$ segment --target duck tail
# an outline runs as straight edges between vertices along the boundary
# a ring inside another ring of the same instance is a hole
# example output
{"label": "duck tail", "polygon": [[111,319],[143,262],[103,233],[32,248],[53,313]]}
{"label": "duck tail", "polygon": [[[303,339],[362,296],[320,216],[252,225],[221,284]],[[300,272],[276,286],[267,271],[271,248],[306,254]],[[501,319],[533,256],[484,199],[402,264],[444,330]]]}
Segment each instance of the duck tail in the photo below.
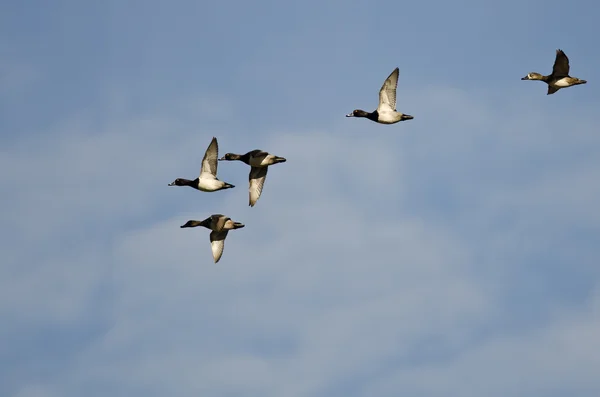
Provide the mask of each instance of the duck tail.
{"label": "duck tail", "polygon": [[235,185],[225,182],[224,189],[233,188],[235,187]]}

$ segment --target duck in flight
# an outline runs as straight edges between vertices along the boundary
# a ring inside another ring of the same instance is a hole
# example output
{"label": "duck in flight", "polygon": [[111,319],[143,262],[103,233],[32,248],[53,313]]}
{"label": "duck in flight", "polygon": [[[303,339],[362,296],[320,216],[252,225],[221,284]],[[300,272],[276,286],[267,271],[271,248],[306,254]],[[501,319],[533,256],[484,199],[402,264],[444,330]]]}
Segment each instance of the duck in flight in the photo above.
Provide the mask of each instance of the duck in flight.
{"label": "duck in flight", "polygon": [[225,154],[219,161],[233,161],[238,160],[250,165],[249,182],[249,204],[252,208],[256,203],[261,195],[267,174],[268,167],[275,164],[286,162],[285,158],[273,155],[261,150],[256,149],[243,155],[232,153]]}
{"label": "duck in flight", "polygon": [[383,84],[379,92],[379,104],[377,109],[370,113],[360,109],[355,110],[345,117],[364,117],[381,124],[393,124],[402,121],[414,119],[414,117],[410,115],[401,113],[396,110],[396,90],[399,73],[399,69],[395,68],[393,72],[388,77]]}
{"label": "duck in flight", "polygon": [[207,149],[203,158],[199,177],[193,180],[178,178],[167,186],[189,186],[198,190],[206,192],[212,192],[235,187],[235,186],[217,179],[218,149],[217,139],[214,136]]}
{"label": "duck in flight", "polygon": [[215,263],[219,262],[224,250],[224,242],[229,230],[242,228],[246,225],[238,222],[235,222],[230,218],[220,214],[214,214],[202,221],[190,220],[179,228],[185,228],[202,226],[211,230],[210,237],[211,246],[213,257]]}
{"label": "duck in flight", "polygon": [[537,80],[544,81],[548,86],[547,95],[553,94],[562,88],[588,83],[587,81],[574,77],[569,76],[569,71],[570,67],[568,58],[562,50],[558,49],[556,52],[556,56],[551,75],[545,76],[536,72],[531,72],[520,80]]}

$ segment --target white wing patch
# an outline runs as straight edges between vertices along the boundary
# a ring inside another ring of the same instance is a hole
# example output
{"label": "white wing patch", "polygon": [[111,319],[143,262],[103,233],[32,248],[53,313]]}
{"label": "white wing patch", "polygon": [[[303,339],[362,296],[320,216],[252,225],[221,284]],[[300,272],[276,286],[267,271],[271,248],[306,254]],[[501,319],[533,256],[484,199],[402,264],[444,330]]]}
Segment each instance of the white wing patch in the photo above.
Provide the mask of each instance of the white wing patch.
{"label": "white wing patch", "polygon": [[261,195],[264,183],[267,175],[268,167],[252,167],[249,176],[249,205],[253,207],[256,203]]}

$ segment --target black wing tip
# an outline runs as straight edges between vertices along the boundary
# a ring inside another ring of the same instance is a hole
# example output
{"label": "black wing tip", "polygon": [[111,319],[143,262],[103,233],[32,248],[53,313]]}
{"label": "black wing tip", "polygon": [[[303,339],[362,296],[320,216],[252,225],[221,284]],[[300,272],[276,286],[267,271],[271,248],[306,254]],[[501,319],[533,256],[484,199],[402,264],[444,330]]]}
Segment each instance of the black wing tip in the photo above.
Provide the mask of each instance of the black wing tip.
{"label": "black wing tip", "polygon": [[391,78],[394,74],[399,74],[399,69],[397,66],[389,75],[387,79],[386,80]]}

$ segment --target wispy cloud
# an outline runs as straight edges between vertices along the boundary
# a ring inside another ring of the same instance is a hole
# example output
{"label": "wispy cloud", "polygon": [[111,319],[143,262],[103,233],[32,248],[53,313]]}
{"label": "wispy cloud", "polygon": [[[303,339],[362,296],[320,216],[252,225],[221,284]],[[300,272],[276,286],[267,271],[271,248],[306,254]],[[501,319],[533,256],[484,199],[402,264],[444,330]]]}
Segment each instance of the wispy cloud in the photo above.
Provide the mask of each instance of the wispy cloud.
{"label": "wispy cloud", "polygon": [[[14,338],[22,327],[51,323],[65,335],[92,327],[84,341],[73,346],[62,368],[53,368],[41,384],[56,385],[63,395],[84,393],[88,384],[102,383],[99,394],[125,389],[135,392],[184,395],[192,391],[221,395],[248,390],[257,394],[319,395],[323,393],[388,394],[402,385],[417,394],[438,395],[451,391],[468,395],[485,389],[484,380],[464,386],[465,371],[482,370],[486,361],[508,374],[535,369],[533,358],[519,366],[509,365],[510,354],[494,358],[498,351],[517,351],[534,339],[564,342],[589,310],[584,304],[572,316],[558,316],[535,295],[529,310],[550,310],[542,322],[520,331],[507,317],[513,304],[504,298],[513,292],[510,284],[498,287],[496,281],[544,271],[533,264],[555,229],[593,221],[573,214],[593,212],[594,201],[577,198],[598,196],[590,187],[599,165],[590,157],[570,159],[571,173],[540,172],[540,180],[523,186],[518,178],[481,180],[482,193],[469,186],[475,175],[465,171],[480,148],[469,140],[484,139],[476,126],[496,121],[483,101],[469,100],[458,91],[455,96],[434,92],[422,103],[438,103],[456,123],[473,124],[469,129],[432,132],[439,140],[428,150],[420,138],[429,126],[393,137],[382,130],[380,139],[360,134],[361,124],[346,124],[351,139],[343,139],[341,127],[310,132],[275,132],[261,136],[261,147],[291,159],[270,172],[262,199],[254,210],[247,208],[247,168],[240,164],[220,164],[219,172],[238,185],[230,194],[204,194],[165,187],[173,176],[197,172],[200,154],[212,134],[196,134],[177,126],[194,120],[194,105],[184,120],[163,113],[161,117],[122,120],[97,133],[86,127],[64,131],[20,165],[22,169],[46,169],[45,200],[33,194],[33,188],[6,174],[3,185],[19,185],[8,220],[21,227],[19,245],[30,235],[28,254],[17,254],[6,245],[7,254],[21,259],[7,270],[3,315],[20,319],[4,336]],[[203,230],[181,231],[178,226],[187,219],[204,217],[215,211],[233,215],[249,226],[228,237],[222,264],[212,265],[208,236]],[[491,130],[495,158],[502,158],[536,145],[535,139],[517,141]],[[472,207],[455,206],[462,219],[438,211],[436,197],[428,197],[431,187],[442,182],[446,191],[439,194],[465,199]],[[530,357],[541,355],[546,345],[539,341],[528,348]],[[569,236],[561,235],[562,253],[576,246]],[[483,108],[475,122],[467,111],[476,105]],[[221,142],[222,152],[236,146],[229,137]],[[28,335],[37,347],[43,332]],[[542,393],[533,379],[526,390]],[[563,263],[577,270],[593,264]],[[25,373],[12,371],[13,379],[27,379]],[[554,370],[536,367],[540,377]],[[11,390],[25,392],[13,380]],[[103,315],[95,322],[92,307]],[[594,388],[592,379],[578,378]],[[350,392],[345,384],[361,385]],[[526,157],[513,157],[513,161],[527,162]],[[165,139],[164,130],[172,131],[171,139]],[[9,296],[22,296],[17,305]],[[15,151],[14,161],[25,158]],[[160,212],[158,223],[150,218]]]}

